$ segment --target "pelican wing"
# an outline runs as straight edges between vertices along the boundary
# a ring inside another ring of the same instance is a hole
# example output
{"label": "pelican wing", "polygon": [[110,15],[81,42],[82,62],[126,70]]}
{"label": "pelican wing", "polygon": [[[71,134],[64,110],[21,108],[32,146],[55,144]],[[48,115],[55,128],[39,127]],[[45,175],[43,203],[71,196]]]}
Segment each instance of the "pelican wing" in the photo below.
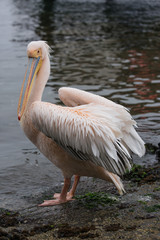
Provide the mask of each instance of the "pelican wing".
{"label": "pelican wing", "polygon": [[138,134],[135,129],[137,126],[136,122],[133,119],[129,112],[126,108],[119,104],[117,104],[112,101],[98,95],[74,88],[67,87],[63,87],[59,89],[59,96],[61,100],[66,106],[73,107],[81,105],[88,104],[92,103],[105,106],[105,109],[107,106],[107,112],[109,108],[111,111],[109,113],[112,119],[116,121],[115,117],[115,113],[116,113],[117,121],[117,127],[119,127],[122,125],[126,127],[120,128],[122,134],[120,142],[128,149],[128,151],[132,152],[140,156],[141,157],[144,155],[145,151],[145,146],[143,141]]}
{"label": "pelican wing", "polygon": [[75,107],[67,107],[57,106],[49,103],[41,102],[34,102],[32,105],[31,112],[30,112],[32,121],[35,127],[44,134],[52,139],[66,150],[72,154],[77,158],[86,161],[90,160],[96,164],[103,167],[109,171],[120,175],[124,174],[126,170],[131,168],[130,161],[130,155],[127,149],[120,140],[123,136],[123,130],[126,126],[119,116],[118,112],[113,112],[112,109],[101,105],[91,104],[83,105]]}
{"label": "pelican wing", "polygon": [[61,100],[66,106],[73,107],[86,104],[93,103],[107,106],[107,107],[123,109],[124,107],[121,105],[117,104],[112,101],[100,96],[89,92],[74,88],[68,87],[61,87],[59,90],[59,97]]}

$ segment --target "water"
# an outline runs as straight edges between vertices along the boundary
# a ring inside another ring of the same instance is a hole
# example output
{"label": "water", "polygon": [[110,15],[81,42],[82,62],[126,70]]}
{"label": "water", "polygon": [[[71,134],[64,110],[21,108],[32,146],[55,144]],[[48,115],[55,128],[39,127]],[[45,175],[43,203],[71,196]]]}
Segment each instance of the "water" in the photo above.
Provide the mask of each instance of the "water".
{"label": "water", "polygon": [[[157,145],[160,140],[160,55],[159,47],[160,43],[160,17],[159,13],[160,5],[158,0],[146,1],[138,0],[132,1],[128,0],[88,1],[46,1],[4,0],[0,0],[0,30],[1,34],[0,55],[1,70],[0,75],[0,107],[1,111],[0,120],[0,207],[18,208],[26,204],[25,199],[31,195],[36,195],[52,187],[60,185],[63,180],[59,170],[43,157],[35,147],[25,137],[19,126],[16,113],[18,98],[27,62],[26,53],[26,46],[30,41],[42,39],[47,41],[52,48],[51,59],[51,75],[43,96],[46,101],[60,103],[57,93],[58,88],[62,86],[71,86],[101,95],[123,105],[128,108],[139,126],[138,131],[144,141]],[[152,164],[156,162],[155,155],[148,154],[141,159],[134,157],[134,162],[142,164]]]}

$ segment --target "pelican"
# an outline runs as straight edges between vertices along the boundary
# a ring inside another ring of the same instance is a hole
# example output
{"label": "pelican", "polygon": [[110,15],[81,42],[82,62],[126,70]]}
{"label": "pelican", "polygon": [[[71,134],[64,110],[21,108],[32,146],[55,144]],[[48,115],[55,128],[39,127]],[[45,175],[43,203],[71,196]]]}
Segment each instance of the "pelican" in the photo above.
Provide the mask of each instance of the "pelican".
{"label": "pelican", "polygon": [[[49,55],[50,49],[45,41],[31,41],[27,47],[27,54],[31,67],[29,75],[27,70],[23,81],[19,99],[17,113],[20,124],[25,134],[29,139],[40,151],[40,152],[62,171],[64,178],[64,184],[60,194],[55,193],[52,200],[46,200],[38,206],[49,206],[64,203],[73,200],[77,185],[81,176],[85,176],[99,178],[113,183],[121,196],[125,191],[122,182],[120,178],[126,171],[131,169],[131,154],[134,153],[141,157],[145,154],[144,142],[135,130],[136,126],[136,122],[134,121],[126,108],[100,96],[77,89],[68,87],[63,87],[59,89],[59,96],[61,100],[66,106],[57,105],[41,101],[42,94],[50,74],[50,64]],[[72,175],[74,179],[73,185],[69,191]],[[28,79],[26,86],[25,85],[25,79]]]}

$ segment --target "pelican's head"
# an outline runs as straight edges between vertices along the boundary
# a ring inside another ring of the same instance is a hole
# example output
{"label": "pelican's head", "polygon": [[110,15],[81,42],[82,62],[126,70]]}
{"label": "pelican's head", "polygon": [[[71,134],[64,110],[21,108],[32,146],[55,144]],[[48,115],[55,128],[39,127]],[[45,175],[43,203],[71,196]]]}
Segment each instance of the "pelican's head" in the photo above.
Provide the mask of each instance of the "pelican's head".
{"label": "pelican's head", "polygon": [[[18,120],[20,120],[23,114],[32,89],[33,83],[41,67],[43,61],[49,54],[49,47],[46,43],[45,41],[33,41],[28,44],[27,48],[28,64],[24,79],[23,81],[19,99],[17,112],[18,118]],[[25,79],[27,78],[27,74],[28,76],[28,80],[25,88],[25,92],[24,89]],[[28,72],[28,68],[30,68],[29,75]],[[23,102],[22,100],[23,98]]]}
{"label": "pelican's head", "polygon": [[27,54],[29,58],[36,58],[40,57],[43,60],[47,55],[48,57],[49,52],[49,48],[50,49],[48,45],[47,45],[45,41],[33,41],[29,43],[27,47]]}

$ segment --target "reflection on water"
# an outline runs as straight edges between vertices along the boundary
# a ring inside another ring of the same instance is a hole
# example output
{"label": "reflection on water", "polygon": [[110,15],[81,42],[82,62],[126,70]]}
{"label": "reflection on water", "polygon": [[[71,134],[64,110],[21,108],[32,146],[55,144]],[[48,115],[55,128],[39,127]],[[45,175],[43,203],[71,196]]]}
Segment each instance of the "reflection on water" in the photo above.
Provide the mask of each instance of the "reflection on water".
{"label": "reflection on water", "polygon": [[[45,101],[60,103],[57,93],[58,88],[62,86],[70,86],[89,91],[108,98],[129,108],[132,114],[138,123],[139,127],[138,131],[145,141],[157,145],[160,140],[160,54],[159,50],[160,36],[160,16],[159,14],[160,2],[155,0],[150,1],[146,0],[110,0],[102,1],[90,0],[86,1],[82,0],[70,1],[59,0],[55,1],[47,0],[31,1],[21,0],[2,0],[0,3],[1,18],[0,31],[6,33],[2,36],[1,53],[0,59],[1,63],[1,73],[0,104],[2,113],[0,131],[1,129],[0,142],[1,158],[0,169],[4,169],[0,172],[0,180],[3,185],[2,195],[3,199],[8,199],[5,194],[14,191],[19,187],[19,194],[25,195],[27,191],[30,192],[34,184],[39,192],[40,190],[39,183],[48,186],[51,182],[54,186],[62,180],[58,170],[53,167],[44,157],[36,153],[32,144],[25,138],[19,128],[16,115],[16,110],[19,92],[25,69],[26,59],[26,46],[29,41],[42,39],[47,41],[52,48],[51,59],[51,75],[44,94]],[[141,159],[133,158],[136,163],[155,163],[155,155],[147,155]],[[7,186],[8,182],[16,177],[17,187]],[[19,172],[25,172],[25,179],[31,179],[28,182],[28,190],[26,190],[26,182]],[[42,170],[45,163],[45,171]]]}

